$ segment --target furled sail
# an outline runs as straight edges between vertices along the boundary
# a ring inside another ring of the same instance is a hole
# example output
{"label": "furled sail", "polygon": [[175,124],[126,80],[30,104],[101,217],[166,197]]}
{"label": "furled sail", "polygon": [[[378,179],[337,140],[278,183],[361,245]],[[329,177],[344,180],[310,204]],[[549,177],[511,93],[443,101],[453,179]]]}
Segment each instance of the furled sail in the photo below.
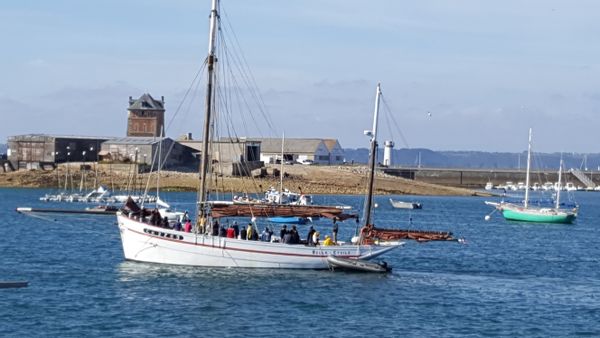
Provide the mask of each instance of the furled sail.
{"label": "furled sail", "polygon": [[243,204],[221,203],[211,203],[210,209],[210,213],[213,218],[228,217],[284,217],[288,216],[301,217],[324,217],[332,219],[344,220],[357,217],[357,215],[348,213],[344,209],[330,206],[298,205],[262,204]]}

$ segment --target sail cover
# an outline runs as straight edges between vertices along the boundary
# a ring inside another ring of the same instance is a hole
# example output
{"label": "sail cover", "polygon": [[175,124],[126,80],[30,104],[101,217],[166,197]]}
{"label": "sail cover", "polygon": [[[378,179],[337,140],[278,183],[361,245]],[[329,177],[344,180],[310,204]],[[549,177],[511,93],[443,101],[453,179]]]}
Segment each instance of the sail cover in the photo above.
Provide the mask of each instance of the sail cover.
{"label": "sail cover", "polygon": [[354,214],[346,213],[344,209],[335,207],[327,206],[286,205],[272,204],[221,204],[213,203],[210,207],[210,213],[213,218],[228,217],[324,217],[332,219],[344,220],[358,217]]}

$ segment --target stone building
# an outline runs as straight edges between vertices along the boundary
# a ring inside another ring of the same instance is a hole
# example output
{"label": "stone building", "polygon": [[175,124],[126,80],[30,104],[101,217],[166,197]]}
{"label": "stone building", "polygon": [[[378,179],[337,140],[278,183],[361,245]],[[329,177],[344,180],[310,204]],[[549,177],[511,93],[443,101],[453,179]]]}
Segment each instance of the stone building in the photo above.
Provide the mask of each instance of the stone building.
{"label": "stone building", "polygon": [[165,170],[184,171],[197,171],[199,166],[199,161],[195,150],[189,147],[183,145],[167,137],[162,139],[153,137],[126,137],[122,138],[114,138],[102,143],[100,153],[99,153],[101,160],[116,162],[131,162],[139,164],[144,164],[156,171],[158,167],[159,159],[162,164],[161,169]]}
{"label": "stone building", "polygon": [[127,136],[130,137],[161,137],[164,133],[164,116],[165,112],[164,103],[164,97],[161,97],[161,100],[155,100],[150,94],[146,93],[139,98],[135,100],[130,96],[129,99],[128,115]]}
{"label": "stone building", "polygon": [[[252,171],[263,167],[264,163],[260,161],[261,145],[260,141],[248,140],[244,138],[233,139],[227,138],[222,138],[221,140],[212,142],[211,153],[211,161],[213,164],[213,172],[228,176],[250,176]],[[188,147],[195,149],[200,157],[202,149],[203,141],[192,140],[190,136],[188,138],[179,140],[178,142]]]}
{"label": "stone building", "polygon": [[37,134],[28,134],[24,135],[10,136],[8,140],[7,158],[15,169],[41,169],[49,167],[52,168],[58,163],[73,162],[95,162],[98,157],[98,152],[102,143],[109,139],[104,137],[78,136],[68,136]]}

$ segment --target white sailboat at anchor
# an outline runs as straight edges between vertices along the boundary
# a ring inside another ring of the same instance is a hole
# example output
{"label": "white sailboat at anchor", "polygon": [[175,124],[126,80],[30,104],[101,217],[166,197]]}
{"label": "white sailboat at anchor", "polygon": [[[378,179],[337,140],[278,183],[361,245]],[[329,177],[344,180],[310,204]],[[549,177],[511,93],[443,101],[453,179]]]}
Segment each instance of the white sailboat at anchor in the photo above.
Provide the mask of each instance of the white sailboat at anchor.
{"label": "white sailboat at anchor", "polygon": [[[209,201],[208,178],[210,171],[210,162],[213,115],[217,112],[213,104],[216,93],[216,46],[219,21],[219,0],[212,0],[207,63],[208,77],[206,95],[205,118],[203,130],[203,144],[200,174],[200,184],[198,196],[198,215],[194,232],[184,232],[147,224],[139,210],[118,213],[117,218],[125,259],[135,261],[179,265],[225,267],[312,269],[328,269],[328,256],[358,259],[370,259],[381,255],[398,246],[386,246],[355,244],[346,244],[330,246],[307,246],[303,244],[287,244],[275,242],[268,242],[222,237],[210,231],[201,231],[220,217],[216,211],[218,205],[223,208],[255,208],[251,205],[237,205]],[[323,211],[325,215],[330,215],[330,211]],[[283,206],[292,209],[294,206]]]}

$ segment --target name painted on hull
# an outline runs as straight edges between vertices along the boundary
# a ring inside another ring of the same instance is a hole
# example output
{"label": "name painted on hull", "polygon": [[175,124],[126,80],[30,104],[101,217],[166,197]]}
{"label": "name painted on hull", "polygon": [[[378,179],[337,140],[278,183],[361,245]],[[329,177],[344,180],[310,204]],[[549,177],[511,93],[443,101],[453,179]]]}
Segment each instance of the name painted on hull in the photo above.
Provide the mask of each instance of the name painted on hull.
{"label": "name painted on hull", "polygon": [[333,255],[340,256],[344,255],[349,256],[347,255],[352,255],[356,252],[349,250],[312,250],[312,254],[315,255],[323,256],[326,255]]}

